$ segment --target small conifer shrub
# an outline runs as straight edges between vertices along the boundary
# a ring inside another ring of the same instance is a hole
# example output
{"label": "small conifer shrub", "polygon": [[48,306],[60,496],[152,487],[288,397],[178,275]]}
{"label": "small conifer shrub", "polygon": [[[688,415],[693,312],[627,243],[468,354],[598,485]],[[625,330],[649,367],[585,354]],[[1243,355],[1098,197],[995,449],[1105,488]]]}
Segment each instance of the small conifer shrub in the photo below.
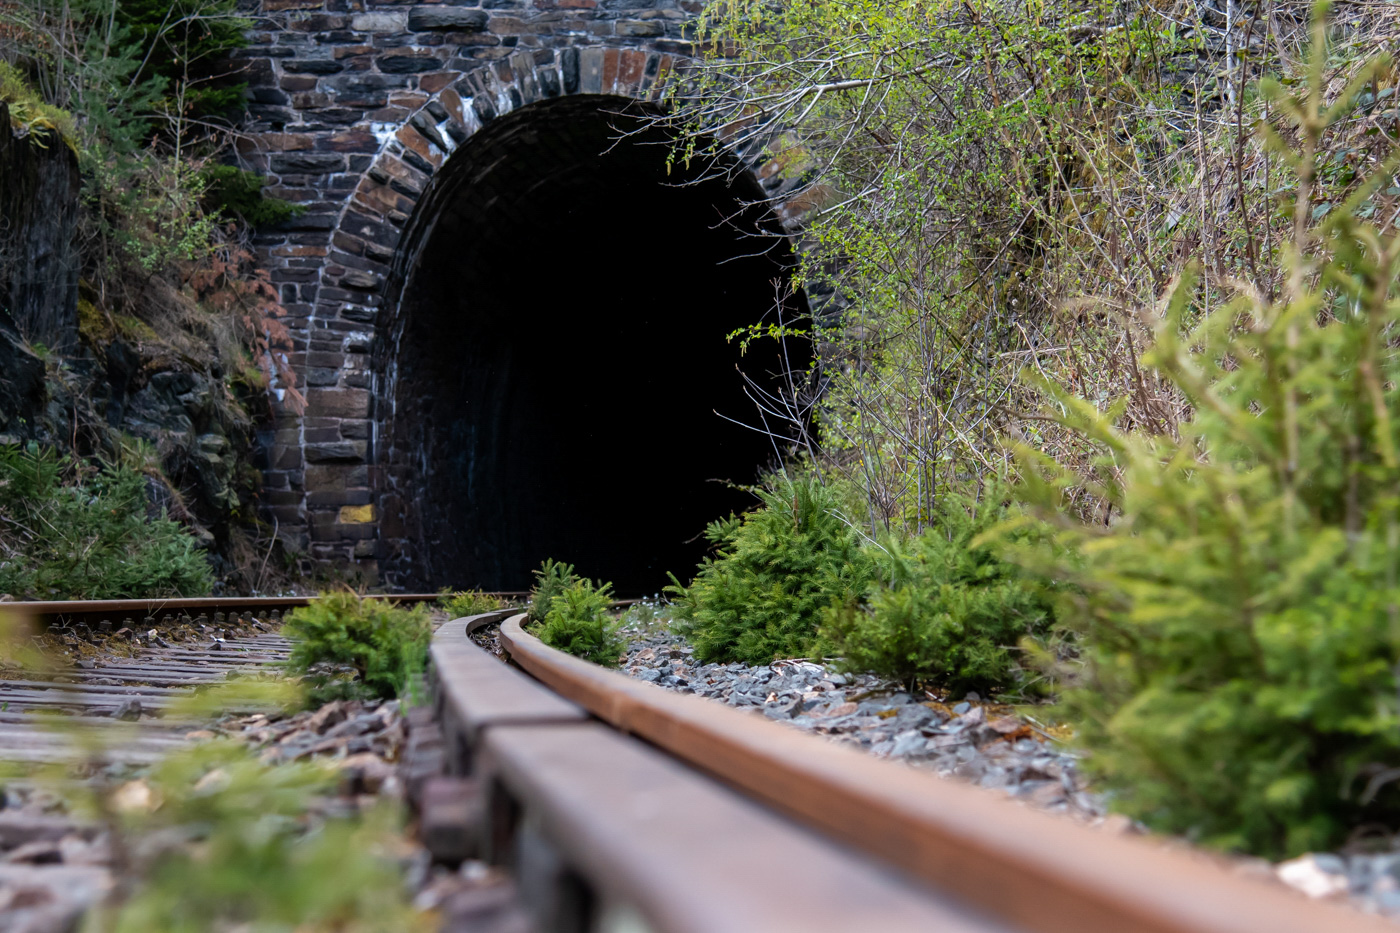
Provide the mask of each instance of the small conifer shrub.
{"label": "small conifer shrub", "polygon": [[537,581],[531,593],[531,600],[528,614],[531,622],[543,622],[550,609],[554,598],[562,593],[579,579],[572,564],[546,559],[534,573]]}
{"label": "small conifer shrub", "polygon": [[392,805],[381,804],[344,815],[344,807],[329,807],[338,780],[335,771],[318,763],[263,764],[238,741],[220,740],[198,744],[163,760],[132,785],[144,785],[146,796],[119,801],[121,790],[108,794],[102,812],[115,814],[108,833],[117,839],[125,856],[117,867],[125,894],[96,907],[81,928],[119,933],[201,933],[212,930],[302,931],[308,933],[425,933],[438,927],[430,913],[415,910],[407,897],[395,853],[400,845],[400,818]]}
{"label": "small conifer shrub", "polygon": [[907,682],[928,679],[955,693],[976,690],[983,693],[1020,686],[1024,671],[1015,652],[1021,640],[1047,634],[1052,613],[1038,586],[1026,580],[1018,567],[999,558],[989,545],[973,542],[1002,512],[997,506],[948,496],[934,525],[910,540],[892,539],[871,553],[878,575],[861,599],[828,608],[821,635],[846,670],[867,671]]}
{"label": "small conifer shrub", "polygon": [[[1048,384],[1060,404],[1060,418],[1100,450],[1098,465],[1088,475],[1022,446],[1023,494],[1053,529],[1044,546],[1025,548],[1019,559],[1067,582],[1057,618],[1077,631],[1085,665],[1065,697],[1090,756],[1085,760],[1120,809],[1152,826],[1217,846],[1275,857],[1338,846],[1359,826],[1400,826],[1400,715],[1396,673],[1400,660],[1400,325],[1400,237],[1359,219],[1360,208],[1392,181],[1400,157],[1391,159],[1329,212],[1312,203],[1318,143],[1327,128],[1350,117],[1353,101],[1382,65],[1366,69],[1331,105],[1324,103],[1325,29],[1318,18],[1307,80],[1295,89],[1265,80],[1260,89],[1288,126],[1265,130],[1265,140],[1294,175],[1284,200],[1295,221],[1276,296],[1244,286],[1234,303],[1208,310],[1196,306],[1196,272],[1189,270],[1172,286],[1145,365],[1180,391],[1194,413],[1172,433],[1149,435],[1119,428],[1120,404],[1105,412]],[[1113,506],[1111,523],[1080,524],[1061,511],[1068,492],[1088,490]]]}
{"label": "small conifer shrub", "polygon": [[[395,606],[386,600],[368,600],[348,591],[321,594],[310,606],[297,608],[287,615],[283,633],[294,642],[288,665],[296,673],[311,675],[312,700],[357,696],[388,699],[404,695],[425,667],[432,629],[426,607],[420,604],[408,609]],[[318,666],[348,667],[356,677],[349,682]]]}
{"label": "small conifer shrub", "polygon": [[604,666],[615,667],[627,644],[618,634],[622,621],[613,617],[608,610],[613,598],[610,583],[595,584],[587,578],[575,578],[557,595],[553,596],[542,626],[537,633],[541,641],[547,645]]}
{"label": "small conifer shrub", "polygon": [[813,477],[776,482],[773,489],[759,492],[763,507],[739,517],[713,522],[705,534],[715,546],[716,556],[704,560],[689,587],[676,582],[666,590],[675,596],[674,611],[678,630],[691,641],[701,663],[736,662],[766,665],[776,658],[806,656],[815,645],[822,611],[831,603],[852,601],[863,592],[873,576],[873,560],[861,547],[858,534],[838,515],[836,496]]}
{"label": "small conifer shrub", "polygon": [[459,618],[481,614],[508,607],[511,603],[501,598],[478,590],[464,591],[452,591],[443,589],[437,602],[450,618]]}

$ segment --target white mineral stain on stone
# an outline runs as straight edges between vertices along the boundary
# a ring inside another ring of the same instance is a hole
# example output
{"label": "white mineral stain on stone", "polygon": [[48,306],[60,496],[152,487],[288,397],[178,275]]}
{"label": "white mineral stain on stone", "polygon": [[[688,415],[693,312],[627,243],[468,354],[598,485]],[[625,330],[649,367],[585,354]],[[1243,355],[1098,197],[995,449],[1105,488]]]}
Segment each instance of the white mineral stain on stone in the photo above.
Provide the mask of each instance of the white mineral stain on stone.
{"label": "white mineral stain on stone", "polygon": [[465,97],[462,101],[462,108],[464,128],[467,130],[468,134],[473,134],[481,128],[481,123],[473,105],[474,97]]}
{"label": "white mineral stain on stone", "polygon": [[370,123],[370,130],[375,137],[381,149],[391,141],[397,132],[398,128],[397,124],[383,123]]}
{"label": "white mineral stain on stone", "polygon": [[342,344],[344,352],[366,352],[370,348],[373,337],[372,333],[366,332],[350,332],[345,337]]}
{"label": "white mineral stain on stone", "polygon": [[452,122],[449,120],[443,120],[434,126],[445,145],[448,156],[454,151],[457,146],[455,139],[449,134],[448,128]]}

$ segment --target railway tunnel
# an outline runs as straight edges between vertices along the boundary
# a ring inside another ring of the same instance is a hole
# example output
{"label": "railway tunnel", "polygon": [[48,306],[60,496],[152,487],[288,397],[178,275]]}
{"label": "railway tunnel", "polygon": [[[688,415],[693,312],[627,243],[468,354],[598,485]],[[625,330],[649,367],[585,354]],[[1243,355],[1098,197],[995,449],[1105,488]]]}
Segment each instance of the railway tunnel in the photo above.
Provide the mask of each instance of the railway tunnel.
{"label": "railway tunnel", "polygon": [[[751,483],[776,459],[772,439],[722,418],[759,422],[736,366],[762,380],[779,370],[778,348],[769,341],[744,353],[725,336],[738,327],[773,317],[775,296],[784,290],[791,255],[751,176],[717,171],[715,165],[668,166],[669,138],[620,97],[578,96],[532,103],[486,125],[454,153],[415,212],[402,252],[396,333],[384,362],[380,448],[385,466],[385,570],[405,585],[526,589],[533,571],[546,556],[574,563],[581,574],[613,581],[619,594],[655,593],[671,571],[686,580],[708,545],[700,534],[707,522],[752,505],[753,496],[729,485]],[[785,316],[801,311],[789,298]]]}

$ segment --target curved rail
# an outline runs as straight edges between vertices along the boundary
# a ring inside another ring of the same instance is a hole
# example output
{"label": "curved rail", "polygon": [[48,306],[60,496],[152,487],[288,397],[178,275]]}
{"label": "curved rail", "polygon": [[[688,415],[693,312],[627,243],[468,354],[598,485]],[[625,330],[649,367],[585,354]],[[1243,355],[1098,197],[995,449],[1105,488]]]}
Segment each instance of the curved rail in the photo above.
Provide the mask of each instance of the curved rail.
{"label": "curved rail", "polygon": [[874,758],[701,698],[676,694],[604,669],[545,646],[522,628],[523,614],[504,621],[500,640],[513,661],[555,692],[622,732],[635,735],[778,811],[1017,928],[1045,933],[1258,933],[1357,933],[1393,930],[1390,924],[1344,907],[1310,901],[1276,884],[1232,873],[1219,859],[1172,849],[1152,840],[1114,836],[1030,810],[981,790]]}

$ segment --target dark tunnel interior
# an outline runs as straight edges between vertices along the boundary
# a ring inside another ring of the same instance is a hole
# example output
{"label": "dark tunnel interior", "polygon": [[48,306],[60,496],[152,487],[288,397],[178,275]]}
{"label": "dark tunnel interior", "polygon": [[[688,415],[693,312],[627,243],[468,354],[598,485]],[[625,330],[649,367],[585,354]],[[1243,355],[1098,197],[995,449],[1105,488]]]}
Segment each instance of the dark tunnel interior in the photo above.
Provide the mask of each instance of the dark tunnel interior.
{"label": "dark tunnel interior", "polygon": [[419,210],[431,210],[403,279],[397,359],[392,360],[393,412],[387,476],[405,517],[403,538],[387,544],[386,569],[403,585],[526,589],[544,557],[570,561],[584,575],[613,581],[620,596],[657,592],[671,570],[686,581],[708,546],[700,534],[708,521],[752,506],[754,497],[723,482],[750,484],[776,459],[772,440],[715,414],[755,425],[759,419],[735,365],[761,380],[778,370],[779,349],[771,340],[743,355],[725,336],[738,327],[774,318],[774,298],[786,277],[789,249],[776,228],[767,210],[751,206],[759,192],[748,175],[740,183],[699,167],[668,170],[664,131],[619,113],[621,99],[576,97],[529,105],[485,126],[451,157]]}

